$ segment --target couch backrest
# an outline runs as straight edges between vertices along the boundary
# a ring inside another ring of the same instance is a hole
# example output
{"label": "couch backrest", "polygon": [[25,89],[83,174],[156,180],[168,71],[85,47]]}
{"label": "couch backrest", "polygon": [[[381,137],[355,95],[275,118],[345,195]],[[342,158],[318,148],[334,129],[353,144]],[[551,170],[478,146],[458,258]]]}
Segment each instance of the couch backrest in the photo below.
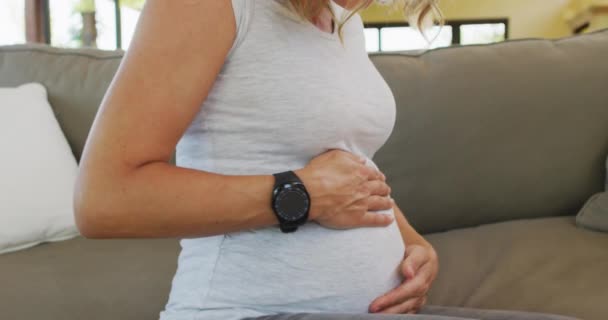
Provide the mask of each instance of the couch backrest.
{"label": "couch backrest", "polygon": [[[506,220],[558,215],[574,214],[590,195],[602,189],[604,178],[603,164],[608,150],[608,35],[606,31],[554,41],[546,40],[521,40],[492,45],[460,47],[433,50],[419,55],[383,54],[371,55],[372,59],[391,87],[397,102],[397,121],[391,138],[373,159],[387,175],[393,190],[393,196],[412,224],[420,231],[425,233]],[[86,49],[59,49],[38,45],[0,46],[0,86],[13,86],[32,81],[40,82],[48,88],[50,102],[78,160],[102,98],[118,68],[123,52],[108,52]]]}
{"label": "couch backrest", "polygon": [[373,55],[372,59],[391,87],[397,101],[397,122],[390,140],[377,154],[374,160],[387,174],[397,203],[418,230],[428,232],[513,219],[575,214],[591,194],[602,190],[605,173],[603,168],[608,152],[608,30],[559,40],[520,40],[491,45],[458,47],[434,50],[415,56],[399,54]]}
{"label": "couch backrest", "polygon": [[75,157],[79,160],[89,131],[101,101],[117,69],[124,52],[118,51],[113,52],[89,49],[60,49],[42,45],[29,44],[21,45],[0,47],[0,87],[17,86],[24,83],[35,81],[41,83],[47,88],[49,100],[57,118],[72,148]]}

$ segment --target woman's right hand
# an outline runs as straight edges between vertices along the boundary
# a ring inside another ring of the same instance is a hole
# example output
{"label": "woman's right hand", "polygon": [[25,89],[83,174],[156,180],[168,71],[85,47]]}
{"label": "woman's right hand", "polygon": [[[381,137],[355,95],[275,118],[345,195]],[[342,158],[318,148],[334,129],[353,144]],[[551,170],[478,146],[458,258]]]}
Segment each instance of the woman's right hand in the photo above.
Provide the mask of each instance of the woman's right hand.
{"label": "woman's right hand", "polygon": [[391,224],[394,219],[393,215],[377,213],[371,211],[386,210],[391,209],[393,205],[392,199],[389,197],[391,189],[386,183],[384,174],[372,167],[366,165],[366,159],[343,150],[333,149],[314,158],[303,168],[294,171],[303,182],[311,198],[311,207],[309,213],[309,220],[315,221],[326,227],[336,229],[346,229],[362,227],[382,227]]}

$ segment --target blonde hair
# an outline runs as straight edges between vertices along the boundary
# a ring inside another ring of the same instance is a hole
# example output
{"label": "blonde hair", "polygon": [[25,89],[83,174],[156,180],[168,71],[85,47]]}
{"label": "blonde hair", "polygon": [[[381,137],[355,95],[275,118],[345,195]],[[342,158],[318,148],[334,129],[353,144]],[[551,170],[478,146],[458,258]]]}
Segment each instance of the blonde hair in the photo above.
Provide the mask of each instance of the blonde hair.
{"label": "blonde hair", "polygon": [[[438,5],[439,0],[359,0],[348,0],[348,7],[350,8],[340,20],[334,16],[338,29],[338,33],[342,40],[342,30],[345,23],[355,14],[369,5],[371,1],[384,5],[390,6],[394,10],[399,10],[407,17],[410,23],[418,28],[426,38],[424,31],[425,27],[429,21],[438,20],[441,25],[443,24],[443,18]],[[329,8],[333,16],[334,12],[330,9],[330,0],[289,0],[294,11],[304,20],[311,21],[321,13],[324,8]]]}

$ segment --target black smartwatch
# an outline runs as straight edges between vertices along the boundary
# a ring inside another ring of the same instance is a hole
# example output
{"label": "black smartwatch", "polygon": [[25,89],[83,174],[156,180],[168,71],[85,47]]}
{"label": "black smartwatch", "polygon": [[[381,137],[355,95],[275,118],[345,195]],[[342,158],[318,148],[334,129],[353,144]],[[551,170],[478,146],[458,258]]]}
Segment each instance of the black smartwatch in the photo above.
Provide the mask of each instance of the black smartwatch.
{"label": "black smartwatch", "polygon": [[307,222],[310,208],[310,197],[304,185],[297,175],[292,170],[273,174],[275,178],[275,182],[272,194],[272,208],[279,222],[279,226],[282,232],[287,233],[296,231],[299,226]]}

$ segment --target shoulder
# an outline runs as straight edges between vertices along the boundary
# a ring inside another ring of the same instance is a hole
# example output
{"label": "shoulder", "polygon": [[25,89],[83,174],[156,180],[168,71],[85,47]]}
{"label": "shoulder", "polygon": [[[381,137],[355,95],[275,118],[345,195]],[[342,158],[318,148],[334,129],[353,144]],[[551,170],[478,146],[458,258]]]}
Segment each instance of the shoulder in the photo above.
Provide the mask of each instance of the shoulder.
{"label": "shoulder", "polygon": [[[236,24],[236,34],[233,47],[231,53],[236,50],[252,30],[256,28],[253,21],[257,22],[257,29],[261,29],[259,27],[264,25],[265,29],[272,28],[274,24],[278,24],[281,17],[282,18],[288,17],[292,14],[290,9],[288,0],[266,0],[262,1],[248,0],[231,0]],[[291,18],[296,19],[292,15]]]}

